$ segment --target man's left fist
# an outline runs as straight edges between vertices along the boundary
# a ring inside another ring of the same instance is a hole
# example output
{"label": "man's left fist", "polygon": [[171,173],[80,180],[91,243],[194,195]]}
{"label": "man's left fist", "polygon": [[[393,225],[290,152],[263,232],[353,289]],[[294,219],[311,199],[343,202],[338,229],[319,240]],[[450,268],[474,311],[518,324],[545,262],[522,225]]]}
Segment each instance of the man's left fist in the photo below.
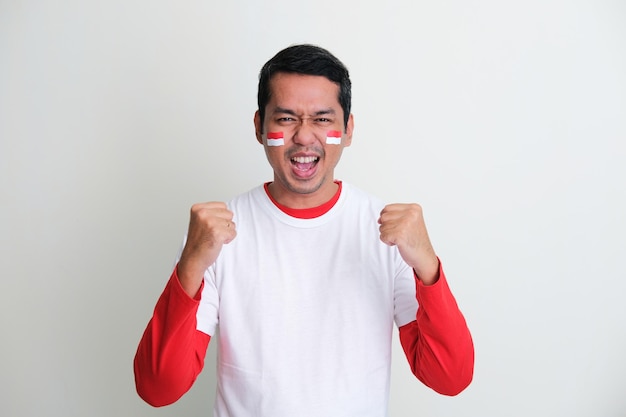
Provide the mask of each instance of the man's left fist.
{"label": "man's left fist", "polygon": [[401,256],[408,265],[412,267],[420,280],[426,285],[430,285],[438,281],[439,261],[430,242],[424,220],[421,206],[417,204],[389,204],[382,210],[378,221],[381,241],[390,246],[397,246]]}

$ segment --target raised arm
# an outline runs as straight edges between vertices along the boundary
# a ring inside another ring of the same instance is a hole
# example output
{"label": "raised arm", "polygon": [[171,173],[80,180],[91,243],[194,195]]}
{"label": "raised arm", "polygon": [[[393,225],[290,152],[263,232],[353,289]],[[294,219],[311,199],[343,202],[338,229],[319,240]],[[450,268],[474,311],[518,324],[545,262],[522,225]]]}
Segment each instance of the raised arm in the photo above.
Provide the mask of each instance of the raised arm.
{"label": "raised arm", "polygon": [[400,328],[401,343],[414,374],[425,384],[441,394],[456,395],[466,388],[473,378],[474,358],[474,349],[472,339],[464,318],[450,290],[438,258],[431,244],[426,228],[421,207],[416,204],[389,204],[382,210],[378,221],[380,225],[380,238],[385,244],[396,246],[404,261],[413,268],[416,279],[416,295],[419,305],[416,315],[416,320]]}
{"label": "raised arm", "polygon": [[217,259],[223,245],[228,243],[236,237],[236,229],[232,213],[224,203],[217,202],[195,204],[191,209],[189,228],[181,257],[164,291],[158,301],[151,319],[140,342],[134,361],[134,369],[137,392],[145,401],[154,406],[168,405],[179,399],[192,385],[203,367],[210,336],[198,330],[196,317],[203,286],[204,271]]}

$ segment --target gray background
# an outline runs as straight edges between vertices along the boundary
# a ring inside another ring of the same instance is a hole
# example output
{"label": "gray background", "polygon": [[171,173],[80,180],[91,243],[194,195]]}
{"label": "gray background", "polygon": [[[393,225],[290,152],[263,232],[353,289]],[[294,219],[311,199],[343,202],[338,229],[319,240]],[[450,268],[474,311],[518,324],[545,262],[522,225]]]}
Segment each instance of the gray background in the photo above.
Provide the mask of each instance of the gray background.
{"label": "gray background", "polygon": [[0,416],[209,416],[214,392],[214,353],[211,349],[205,370],[189,394],[173,406],[155,410],[141,401],[133,390],[132,359],[138,341],[169,274],[187,224],[189,207],[195,202],[227,199],[271,178],[271,171],[253,133],[257,73],[264,61],[291,43],[312,42],[329,48],[349,66],[354,84],[355,136],[338,169],[338,177],[392,202],[421,202],[431,236],[476,341],[475,382],[457,398],[439,397],[412,378],[395,334],[390,410],[392,416],[626,416],[626,320],[624,250],[626,102],[626,4],[622,1],[431,1],[341,2],[112,0],[107,2],[2,0],[0,4],[0,315]]}

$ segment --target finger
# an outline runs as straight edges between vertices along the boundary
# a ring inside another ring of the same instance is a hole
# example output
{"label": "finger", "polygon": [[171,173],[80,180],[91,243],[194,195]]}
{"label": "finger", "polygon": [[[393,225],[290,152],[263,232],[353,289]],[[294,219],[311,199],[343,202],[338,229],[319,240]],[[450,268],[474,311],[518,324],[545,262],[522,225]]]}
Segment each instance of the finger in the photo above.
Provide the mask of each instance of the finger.
{"label": "finger", "polygon": [[236,227],[235,229],[234,223],[233,225],[229,227],[227,236],[226,237],[224,241],[224,244],[227,244],[231,242],[236,238],[237,234]]}
{"label": "finger", "polygon": [[407,204],[401,203],[395,203],[391,204],[387,204],[381,211],[381,215],[383,213],[392,213],[405,210],[407,206]]}
{"label": "finger", "polygon": [[385,244],[389,246],[395,246],[396,244],[394,236],[390,234],[386,233],[381,233],[380,236],[380,240]]}
{"label": "finger", "polygon": [[231,220],[225,220],[225,225],[226,229],[231,230],[229,229],[236,230],[236,223]]}
{"label": "finger", "polygon": [[237,234],[236,227],[236,223],[232,221],[232,217],[230,218],[224,218],[220,217],[216,219],[215,228],[213,233],[219,236],[218,240],[225,244],[230,243],[235,238]]}
{"label": "finger", "polygon": [[234,214],[233,212],[227,209],[221,208],[214,208],[210,209],[206,209],[201,211],[210,217],[214,217],[221,220],[232,221]]}
{"label": "finger", "polygon": [[206,202],[202,203],[197,203],[193,205],[192,206],[192,211],[201,211],[208,210],[213,211],[228,210],[228,208],[226,204],[222,202]]}
{"label": "finger", "polygon": [[228,221],[230,221],[233,219],[234,215],[235,214],[231,211],[227,209],[217,209],[219,210],[215,212],[215,215]]}
{"label": "finger", "polygon": [[224,236],[229,236],[231,233],[236,231],[236,223],[231,220],[232,219],[227,218],[214,216],[210,218],[210,221],[206,224],[214,231],[212,232]]}
{"label": "finger", "polygon": [[389,204],[382,209],[379,217],[378,222],[380,223],[392,220],[392,219],[396,219],[402,216],[406,209],[405,204]]}
{"label": "finger", "polygon": [[224,210],[228,211],[228,207],[226,203],[222,202],[203,202],[201,203],[197,203],[192,205],[192,209],[197,211],[200,210],[212,210],[219,211]]}
{"label": "finger", "polygon": [[397,227],[393,224],[387,223],[382,223],[379,229],[380,236],[380,240],[384,243],[391,246],[395,245],[397,242],[397,235],[396,231]]}
{"label": "finger", "polygon": [[228,208],[227,204],[223,202],[213,201],[211,202],[200,203],[198,204],[207,208],[220,209],[226,209]]}
{"label": "finger", "polygon": [[218,205],[201,204],[192,205],[191,214],[192,219],[196,218],[209,223],[213,223],[213,219],[219,219],[224,225],[223,220],[230,221],[234,218],[234,213],[224,206]]}

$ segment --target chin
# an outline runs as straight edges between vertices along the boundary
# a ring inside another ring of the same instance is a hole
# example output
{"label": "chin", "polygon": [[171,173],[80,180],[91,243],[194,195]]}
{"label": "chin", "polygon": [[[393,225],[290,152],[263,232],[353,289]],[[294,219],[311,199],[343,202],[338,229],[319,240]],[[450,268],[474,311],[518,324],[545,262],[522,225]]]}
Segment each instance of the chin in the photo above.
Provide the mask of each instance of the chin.
{"label": "chin", "polygon": [[292,178],[287,181],[283,182],[285,188],[292,193],[305,195],[308,194],[312,194],[318,191],[322,187],[324,183],[324,179],[314,177],[306,179],[296,178]]}

